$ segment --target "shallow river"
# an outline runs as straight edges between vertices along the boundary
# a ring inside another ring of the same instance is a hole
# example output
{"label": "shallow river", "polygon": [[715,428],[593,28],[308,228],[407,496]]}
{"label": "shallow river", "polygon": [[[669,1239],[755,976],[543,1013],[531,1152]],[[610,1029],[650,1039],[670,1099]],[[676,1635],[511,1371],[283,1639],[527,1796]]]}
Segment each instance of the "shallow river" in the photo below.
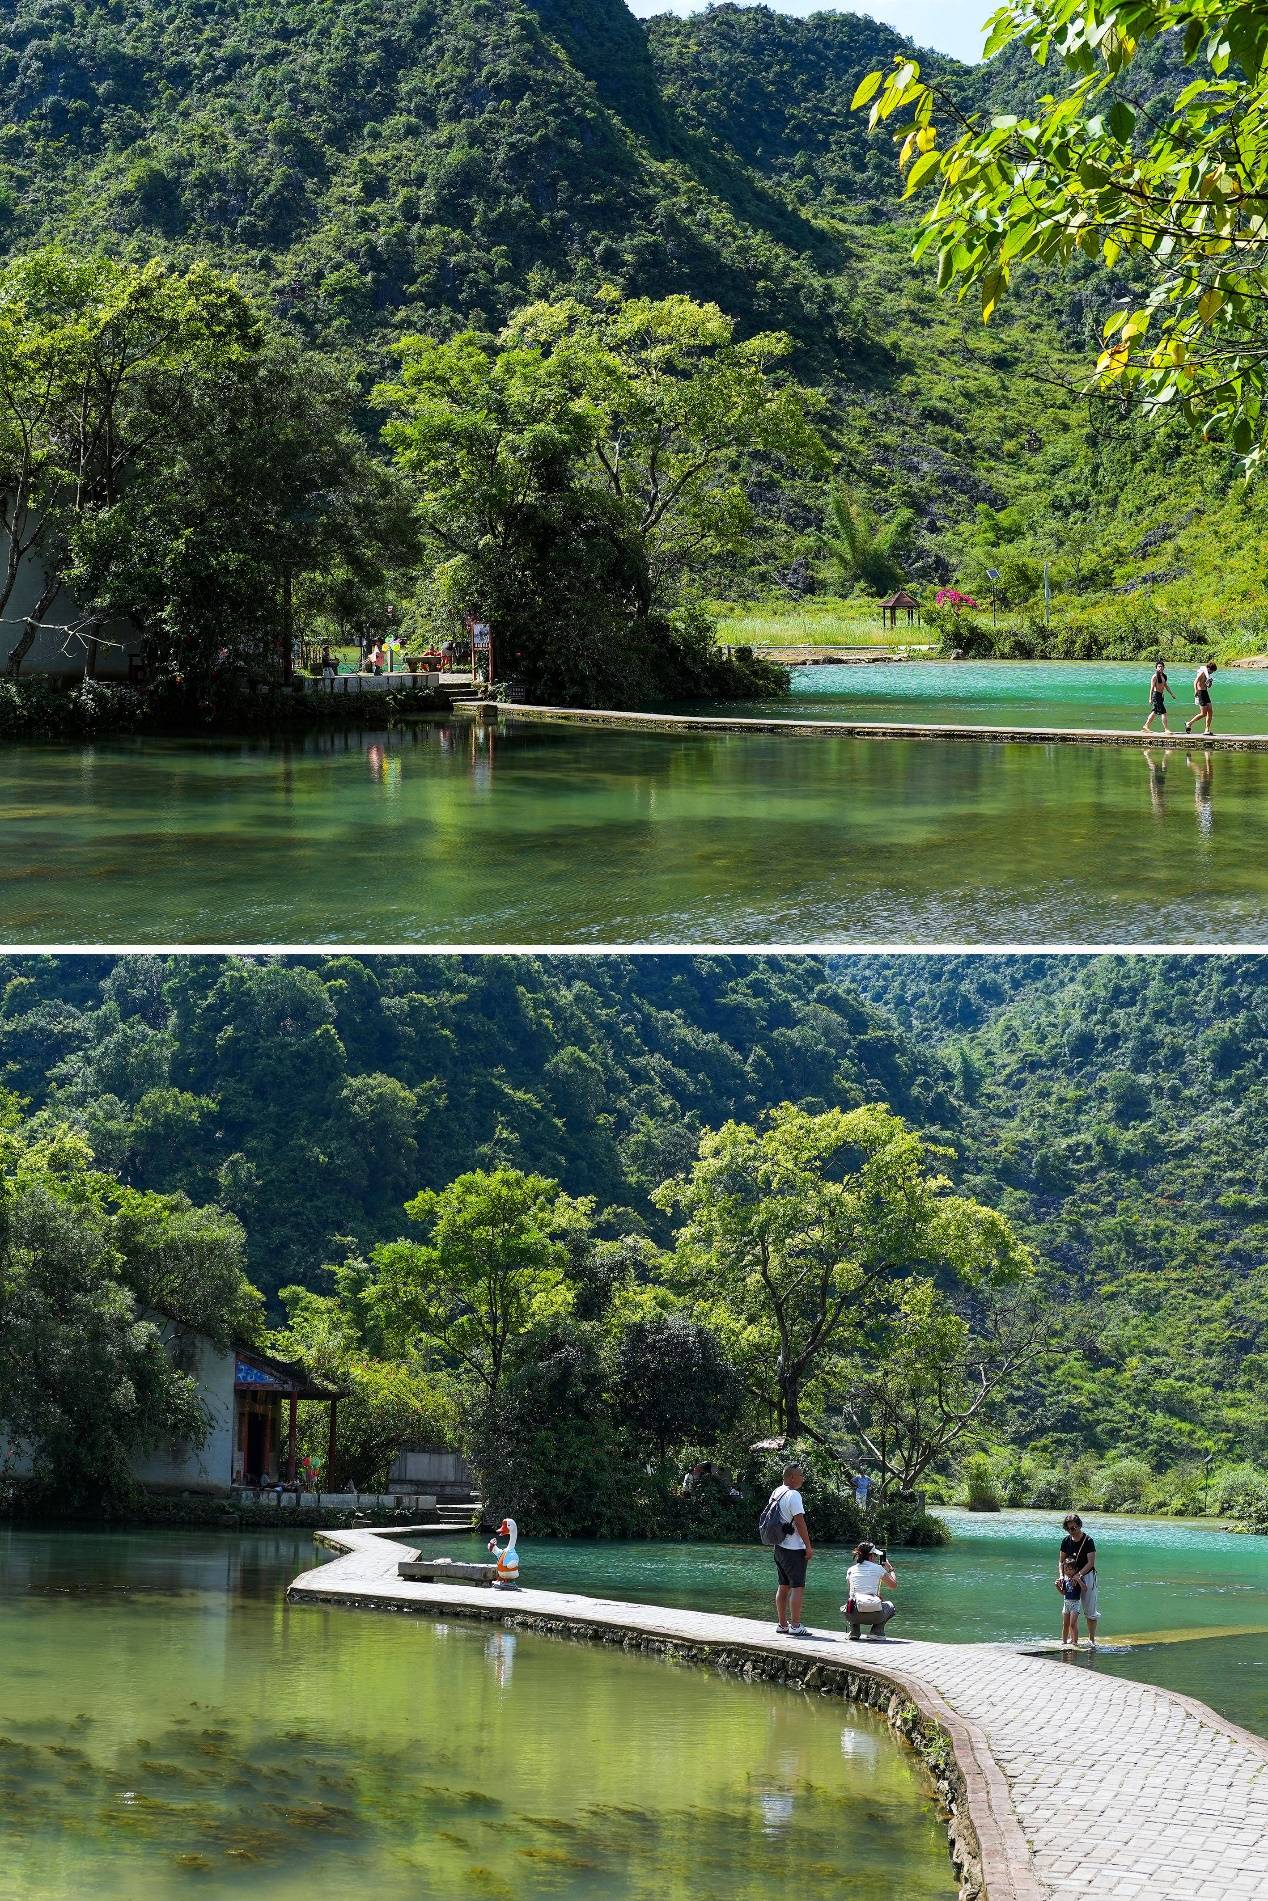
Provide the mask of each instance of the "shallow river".
{"label": "shallow river", "polygon": [[315,1557],[311,1536],[0,1532],[0,1897],[5,1901],[310,1900],[315,1895],[401,1901],[491,1896],[516,1901],[768,1901],[775,1893],[835,1901],[950,1901],[956,1892],[945,1841],[919,1767],[870,1713],[605,1650],[468,1626],[284,1605],[284,1586]]}
{"label": "shallow river", "polygon": [[[475,1895],[642,1901],[661,1896],[769,1901],[771,1887],[854,1901],[951,1896],[945,1841],[916,1766],[869,1713],[612,1652],[479,1628],[283,1604],[285,1584],[317,1559],[309,1534],[0,1532],[0,1901],[167,1901],[172,1895],[293,1901],[320,1893],[370,1892],[380,1901]],[[1268,1540],[1236,1538],[1194,1523],[1089,1518],[1099,1548],[1104,1640],[1147,1636],[1150,1644],[1074,1664],[1182,1689],[1268,1736]],[[954,1542],[938,1550],[898,1554],[897,1634],[963,1641],[1055,1638],[1060,1608],[1052,1584],[1058,1513],[947,1514]],[[772,1579],[770,1556],[756,1546],[539,1544],[521,1541],[524,1583],[763,1616]],[[807,1619],[837,1629],[845,1553],[823,1550],[811,1568]],[[1077,1708],[1077,1677],[1054,1659],[1062,1686]],[[472,1553],[470,1540],[430,1541],[428,1550]]]}
{"label": "shallow river", "polygon": [[[1152,667],[1133,663],[969,662],[912,662],[800,667],[792,671],[792,698],[756,703],[743,710],[764,716],[824,719],[908,720],[923,724],[1000,725],[1132,731],[1144,725]],[[1216,674],[1213,690],[1216,732],[1268,735],[1268,671],[1232,669]],[[1178,731],[1194,713],[1191,665],[1171,665],[1168,678],[1175,698],[1167,701],[1169,725]]]}
{"label": "shallow river", "polygon": [[438,724],[391,734],[345,733],[300,744],[131,741],[82,748],[11,746],[0,752],[0,941],[15,943],[393,943],[1258,942],[1268,938],[1268,754],[1192,754],[1117,748],[600,732],[523,725],[499,733]]}

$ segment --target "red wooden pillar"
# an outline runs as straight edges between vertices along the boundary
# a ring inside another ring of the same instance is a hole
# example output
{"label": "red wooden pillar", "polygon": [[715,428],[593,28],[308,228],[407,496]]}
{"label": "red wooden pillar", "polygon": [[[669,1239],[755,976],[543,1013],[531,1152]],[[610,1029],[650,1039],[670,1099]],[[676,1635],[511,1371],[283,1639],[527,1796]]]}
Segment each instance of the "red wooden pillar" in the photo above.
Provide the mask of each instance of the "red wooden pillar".
{"label": "red wooden pillar", "polygon": [[336,1454],[337,1410],[337,1400],[331,1398],[330,1405],[329,1430],[327,1461],[325,1478],[327,1491],[334,1491],[334,1471]]}
{"label": "red wooden pillar", "polygon": [[289,1397],[289,1420],[287,1466],[287,1479],[291,1485],[295,1484],[297,1469],[297,1394],[293,1388]]}

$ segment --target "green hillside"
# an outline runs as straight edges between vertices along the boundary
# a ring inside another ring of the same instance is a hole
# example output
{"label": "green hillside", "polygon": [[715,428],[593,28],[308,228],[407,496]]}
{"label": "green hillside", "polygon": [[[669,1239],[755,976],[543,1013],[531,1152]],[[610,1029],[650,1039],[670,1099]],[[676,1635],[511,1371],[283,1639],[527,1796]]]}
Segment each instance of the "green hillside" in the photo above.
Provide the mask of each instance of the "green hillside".
{"label": "green hillside", "polygon": [[224,1202],[248,1227],[250,1271],[268,1293],[291,1279],[309,1280],[348,1236],[360,1247],[396,1234],[407,1194],[499,1160],[561,1176],[569,1190],[629,1209],[636,1225],[663,1226],[649,1191],[678,1167],[703,1127],[792,1099],[829,1104],[884,1100],[919,1122],[951,1113],[940,1071],[856,993],[833,986],[815,960],[558,958],[317,958],[291,962],[174,958],[9,960],[0,1008],[0,1084],[85,1129],[101,1161],[131,1182]]}
{"label": "green hillside", "polygon": [[[684,293],[720,304],[746,332],[782,328],[796,340],[795,371],[822,390],[839,480],[881,520],[911,514],[898,556],[908,579],[987,591],[986,568],[998,569],[1003,628],[948,628],[948,639],[966,648],[998,638],[1005,651],[1138,654],[1163,641],[1176,657],[1212,641],[1225,654],[1267,642],[1260,491],[1244,489],[1230,455],[1080,398],[1094,338],[1115,287],[1089,262],[1061,282],[1033,280],[992,326],[936,292],[928,266],[911,264],[912,212],[900,204],[892,148],[848,108],[858,78],[906,47],[895,32],[861,16],[830,12],[796,20],[761,7],[716,6],[696,17],[636,21],[620,0],[411,0],[388,10],[364,0],[15,0],[0,54],[0,234],[10,250],[55,237],[133,257],[208,258],[232,269],[309,343],[352,352],[365,394],[390,363],[387,347],[403,333],[498,327],[526,299],[616,286],[628,294]],[[700,577],[741,599],[841,586],[825,545],[823,478],[782,475],[755,461],[749,487],[766,532],[753,536],[748,570]],[[1039,81],[1013,55],[974,70],[932,59],[966,107],[1025,103]],[[1043,562],[1057,587],[1056,628],[1042,626]],[[1155,86],[1175,77],[1165,43],[1145,76]]]}
{"label": "green hillside", "polygon": [[378,344],[405,329],[496,322],[528,296],[608,281],[652,295],[679,289],[716,300],[754,325],[790,328],[807,346],[850,356],[863,325],[837,276],[833,242],[757,181],[726,165],[695,172],[695,144],[666,110],[643,33],[620,1],[414,0],[388,10],[364,0],[214,0],[209,4],[70,4],[56,10],[20,0],[0,55],[0,121],[6,125],[4,207],[10,244],[61,233],[129,248],[215,256],[269,291],[278,309],[315,338]]}
{"label": "green hillside", "polygon": [[771,959],[720,958],[338,958],[289,959],[40,959],[8,964],[0,1007],[0,1078],[44,1116],[82,1127],[103,1164],[128,1184],[221,1204],[244,1222],[251,1276],[270,1293],[292,1280],[320,1289],[322,1265],[401,1234],[405,1199],[468,1170],[505,1163],[556,1177],[570,1194],[595,1196],[601,1236],[667,1239],[668,1224],[650,1191],[688,1164],[702,1130],[792,1100],[812,1110],[884,1101],[950,1152],[949,1169],[962,1189],[1007,1215],[1036,1250],[1045,1323],[1038,1355],[995,1413],[993,1434],[1047,1464],[1130,1455],[1188,1485],[1208,1450],[1227,1462],[1268,1457],[1268,1163],[1268,1012],[1262,959],[1017,958]]}
{"label": "green hillside", "polygon": [[1268,1182],[1259,1128],[1268,1100],[1268,1026],[1261,959],[1235,957],[1134,959],[1072,958],[857,960],[861,988],[907,1021],[955,1076],[967,1179],[973,1192],[1006,1210],[1043,1250],[1056,1318],[1053,1345],[1010,1408],[1006,1431],[1014,1443],[1041,1442],[1068,1455],[1084,1445],[1141,1452],[1155,1467],[1181,1462],[1211,1442],[1258,1460],[1268,1453],[1262,1404],[1268,1327]]}

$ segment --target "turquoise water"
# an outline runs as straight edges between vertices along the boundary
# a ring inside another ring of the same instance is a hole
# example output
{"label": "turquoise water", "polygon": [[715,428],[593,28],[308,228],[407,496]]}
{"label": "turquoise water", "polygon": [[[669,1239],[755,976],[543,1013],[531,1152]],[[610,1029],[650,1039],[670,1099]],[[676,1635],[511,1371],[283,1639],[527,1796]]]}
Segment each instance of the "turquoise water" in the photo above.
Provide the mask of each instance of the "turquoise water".
{"label": "turquoise water", "polygon": [[369,1895],[376,1901],[453,1901],[456,1896],[521,1901],[765,1901],[784,1891],[812,1901],[951,1901],[957,1888],[923,1771],[871,1713],[616,1652],[486,1628],[285,1604],[286,1584],[315,1558],[311,1536],[191,1533],[0,1532],[0,1901],[293,1901]]}
{"label": "turquoise water", "polygon": [[1268,756],[1057,746],[645,734],[512,725],[501,732],[439,723],[392,733],[350,732],[302,743],[119,741],[84,748],[11,746],[0,753],[0,942],[31,944],[472,943],[1246,943],[1268,938]]}
{"label": "turquoise water", "polygon": [[[1153,1646],[1097,1657],[1096,1669],[1169,1685],[1205,1700],[1234,1720],[1268,1737],[1268,1539],[1235,1537],[1205,1523],[1087,1515],[1087,1525],[1097,1542],[1103,1642],[1145,1637]],[[900,1583],[891,1633],[944,1641],[1058,1642],[1061,1603],[1053,1585],[1062,1514],[1019,1512],[985,1515],[948,1511],[952,1542],[946,1547],[895,1553]],[[755,1546],[534,1544],[526,1526],[521,1537],[522,1581],[530,1585],[762,1617],[774,1585],[770,1554]],[[807,1622],[838,1629],[848,1553],[824,1548],[811,1565],[805,1612]],[[473,1542],[429,1542],[428,1551],[470,1552]]]}
{"label": "turquoise water", "polygon": [[[976,724],[1132,731],[1143,725],[1149,706],[1148,691],[1152,668],[1133,663],[969,662],[912,662],[794,668],[791,698],[757,703],[746,710],[774,717],[904,720],[935,724]],[[1217,673],[1212,692],[1216,732],[1268,735],[1268,671],[1231,669]],[[1169,725],[1176,731],[1194,714],[1192,683],[1194,666],[1171,665],[1168,678],[1176,699],[1167,701]]]}

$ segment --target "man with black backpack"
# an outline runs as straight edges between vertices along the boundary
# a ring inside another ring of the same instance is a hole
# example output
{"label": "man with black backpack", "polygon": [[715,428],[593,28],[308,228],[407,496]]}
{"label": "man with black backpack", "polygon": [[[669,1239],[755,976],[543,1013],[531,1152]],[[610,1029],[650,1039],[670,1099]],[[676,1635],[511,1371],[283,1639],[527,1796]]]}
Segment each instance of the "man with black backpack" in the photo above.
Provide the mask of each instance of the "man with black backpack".
{"label": "man with black backpack", "polygon": [[807,1565],[814,1553],[805,1517],[801,1488],[804,1477],[803,1469],[797,1464],[789,1464],[783,1470],[783,1482],[771,1495],[759,1519],[759,1536],[772,1550],[778,1577],[776,1596],[777,1632],[795,1637],[810,1636],[801,1621]]}

